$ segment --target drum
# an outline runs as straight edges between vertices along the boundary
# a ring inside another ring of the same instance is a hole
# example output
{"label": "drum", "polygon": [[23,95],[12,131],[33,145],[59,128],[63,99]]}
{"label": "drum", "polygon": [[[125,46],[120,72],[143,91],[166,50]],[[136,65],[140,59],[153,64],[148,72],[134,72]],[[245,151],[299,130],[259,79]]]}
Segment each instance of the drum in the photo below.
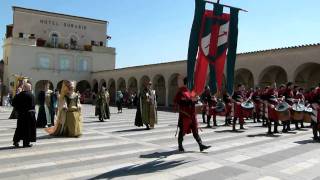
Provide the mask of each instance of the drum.
{"label": "drum", "polygon": [[195,105],[195,113],[197,114],[201,114],[203,109],[203,104],[201,103],[199,103]]}
{"label": "drum", "polygon": [[312,117],[312,110],[313,112],[312,108],[306,107],[304,111],[304,114],[303,121],[307,123],[311,123],[312,119],[311,115]]}
{"label": "drum", "polygon": [[305,108],[304,104],[300,103],[297,103],[292,106],[293,114],[293,120],[300,121],[304,119],[304,112]]}
{"label": "drum", "polygon": [[286,121],[290,120],[291,113],[290,112],[289,108],[289,104],[285,102],[282,102],[278,104],[275,109],[277,113],[278,117],[279,120],[282,121]]}
{"label": "drum", "polygon": [[252,101],[246,101],[242,103],[241,104],[242,113],[243,117],[252,117],[253,114],[254,104]]}

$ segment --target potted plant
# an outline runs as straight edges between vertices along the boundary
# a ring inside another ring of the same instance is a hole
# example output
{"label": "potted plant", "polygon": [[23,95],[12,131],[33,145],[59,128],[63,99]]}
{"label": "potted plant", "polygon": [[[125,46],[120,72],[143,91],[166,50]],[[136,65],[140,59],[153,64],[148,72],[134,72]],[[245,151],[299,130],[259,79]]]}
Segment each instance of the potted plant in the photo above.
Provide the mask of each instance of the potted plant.
{"label": "potted plant", "polygon": [[87,51],[92,51],[92,46],[90,45],[84,45],[84,50]]}
{"label": "potted plant", "polygon": [[62,49],[66,49],[65,48],[64,46],[63,43],[59,43],[58,46],[58,48]]}
{"label": "potted plant", "polygon": [[36,45],[42,47],[45,45],[46,41],[46,40],[41,39],[43,38],[38,38],[36,42]]}

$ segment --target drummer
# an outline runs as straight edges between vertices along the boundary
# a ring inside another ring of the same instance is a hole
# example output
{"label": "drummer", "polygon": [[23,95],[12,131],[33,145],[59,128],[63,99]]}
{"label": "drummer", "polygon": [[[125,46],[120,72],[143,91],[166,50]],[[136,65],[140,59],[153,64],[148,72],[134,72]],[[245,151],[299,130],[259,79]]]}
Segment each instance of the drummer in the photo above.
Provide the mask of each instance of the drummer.
{"label": "drummer", "polygon": [[212,126],[217,126],[216,117],[217,114],[216,113],[217,97],[216,99],[215,95],[211,95],[210,93],[206,95],[207,97],[208,102],[207,117],[207,127],[210,128],[211,126],[210,124],[211,118],[212,116],[213,124]]}
{"label": "drummer", "polygon": [[236,131],[236,123],[237,119],[239,119],[240,129],[244,129],[243,124],[244,126],[244,119],[241,106],[241,103],[244,102],[243,92],[244,90],[244,86],[242,84],[238,84],[237,89],[237,91],[235,91],[232,97],[233,101],[233,125],[233,131]]}
{"label": "drummer", "polygon": [[[288,82],[286,85],[286,88],[283,94],[284,98],[285,96],[285,101],[291,106],[292,106],[294,102],[293,101],[294,93],[293,95],[293,90],[294,86],[292,82]],[[291,121],[286,121],[284,122],[283,123],[283,129],[282,131],[284,132],[291,131],[291,129],[290,125]]]}
{"label": "drummer", "polygon": [[[305,104],[304,89],[302,88],[298,88],[296,87],[297,90],[296,91],[294,95],[294,100],[295,98],[296,102],[299,102],[299,100],[303,102],[304,106]],[[297,121],[295,121],[295,125],[296,129],[300,129],[299,125],[298,127],[299,122]],[[303,120],[301,120],[300,123],[301,124],[301,128],[304,128]]]}
{"label": "drummer", "polygon": [[252,95],[252,99],[254,103],[254,124],[257,120],[257,122],[261,122],[260,118],[261,116],[262,101],[261,100],[261,91],[260,87],[256,87],[255,90]]}
{"label": "drummer", "polygon": [[273,121],[274,125],[274,129],[273,133],[279,133],[277,128],[279,124],[279,123],[276,111],[275,110],[276,105],[278,104],[277,93],[275,89],[273,88],[269,88],[268,92],[267,105],[267,116],[268,134],[272,134],[271,128],[272,124]]}
{"label": "drummer", "polygon": [[223,101],[225,104],[225,126],[227,126],[231,125],[231,121],[232,119],[231,115],[232,109],[232,98],[228,95],[226,91],[225,91],[223,95]]}
{"label": "drummer", "polygon": [[312,119],[312,123],[313,135],[313,139],[317,141],[320,141],[319,135],[320,133],[320,84],[318,88],[317,86],[312,92],[312,94],[310,100],[311,100],[310,102],[312,105],[313,112]]}
{"label": "drummer", "polygon": [[210,94],[210,89],[208,85],[207,87],[206,85],[205,90],[201,95],[200,97],[200,101],[201,101],[203,105],[202,110],[202,117],[203,123],[204,123],[208,122],[206,121],[206,117],[208,105],[208,101],[211,99]]}
{"label": "drummer", "polygon": [[268,95],[268,91],[270,87],[271,86],[266,86],[262,92],[261,93],[261,97],[260,95],[262,103],[262,109],[261,107],[262,111],[261,113],[262,115],[262,126],[265,126],[263,127],[267,126],[267,109],[268,105],[267,107]]}

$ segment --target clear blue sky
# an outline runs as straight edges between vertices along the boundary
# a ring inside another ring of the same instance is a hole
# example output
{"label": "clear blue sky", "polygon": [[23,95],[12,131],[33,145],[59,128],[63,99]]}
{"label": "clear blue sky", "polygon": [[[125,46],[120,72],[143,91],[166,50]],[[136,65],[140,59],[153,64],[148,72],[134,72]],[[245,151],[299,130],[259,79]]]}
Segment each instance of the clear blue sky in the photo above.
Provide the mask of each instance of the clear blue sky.
{"label": "clear blue sky", "polygon": [[[112,38],[109,45],[117,48],[116,67],[118,68],[138,65],[149,64],[180,60],[186,59],[190,29],[192,21],[194,8],[194,0],[83,0],[0,0],[0,36],[4,38],[6,25],[12,23],[12,10],[11,6],[17,6],[61,13],[106,20],[110,21],[109,30],[109,34]],[[238,52],[243,52],[274,48],[299,45],[320,42],[320,0],[308,0],[306,1],[298,0],[221,0],[222,3],[228,4],[247,9],[249,13],[241,13],[240,18],[240,26]],[[2,58],[2,48],[0,51],[0,58]],[[2,47],[2,39],[0,44]]]}

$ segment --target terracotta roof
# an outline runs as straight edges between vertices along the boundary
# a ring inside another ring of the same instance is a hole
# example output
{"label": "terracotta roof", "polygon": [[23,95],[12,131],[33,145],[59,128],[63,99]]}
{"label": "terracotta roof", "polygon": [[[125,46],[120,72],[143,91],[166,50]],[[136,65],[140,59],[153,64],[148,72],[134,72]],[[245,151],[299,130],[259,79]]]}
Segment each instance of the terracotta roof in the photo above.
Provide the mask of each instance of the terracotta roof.
{"label": "terracotta roof", "polygon": [[316,43],[312,44],[308,44],[295,46],[291,46],[287,47],[277,48],[262,50],[253,51],[240,53],[236,54],[239,55],[252,54],[265,52],[276,51],[281,50],[294,49],[306,47],[319,46],[320,46],[320,43]]}
{"label": "terracotta roof", "polygon": [[[263,50],[249,52],[239,53],[236,55],[241,55],[252,54],[266,52],[277,51],[282,50],[293,49],[307,47],[320,46],[320,43],[317,43],[313,44],[309,44],[294,46],[279,48],[278,48]],[[91,73],[108,72],[106,71],[122,70],[134,68],[139,68],[151,66],[164,65],[164,64],[181,63],[186,62],[186,60],[181,60],[179,61],[174,61],[161,63],[151,64],[135,66],[120,68],[112,70],[105,70],[93,72]]]}
{"label": "terracotta roof", "polygon": [[23,10],[36,12],[41,13],[48,14],[57,15],[69,17],[83,19],[83,20],[87,20],[94,21],[102,23],[108,23],[108,21],[95,19],[91,18],[77,16],[64,14],[60,13],[51,12],[39,10],[27,8],[15,6],[12,6],[13,11],[17,10],[15,9],[19,9]]}

